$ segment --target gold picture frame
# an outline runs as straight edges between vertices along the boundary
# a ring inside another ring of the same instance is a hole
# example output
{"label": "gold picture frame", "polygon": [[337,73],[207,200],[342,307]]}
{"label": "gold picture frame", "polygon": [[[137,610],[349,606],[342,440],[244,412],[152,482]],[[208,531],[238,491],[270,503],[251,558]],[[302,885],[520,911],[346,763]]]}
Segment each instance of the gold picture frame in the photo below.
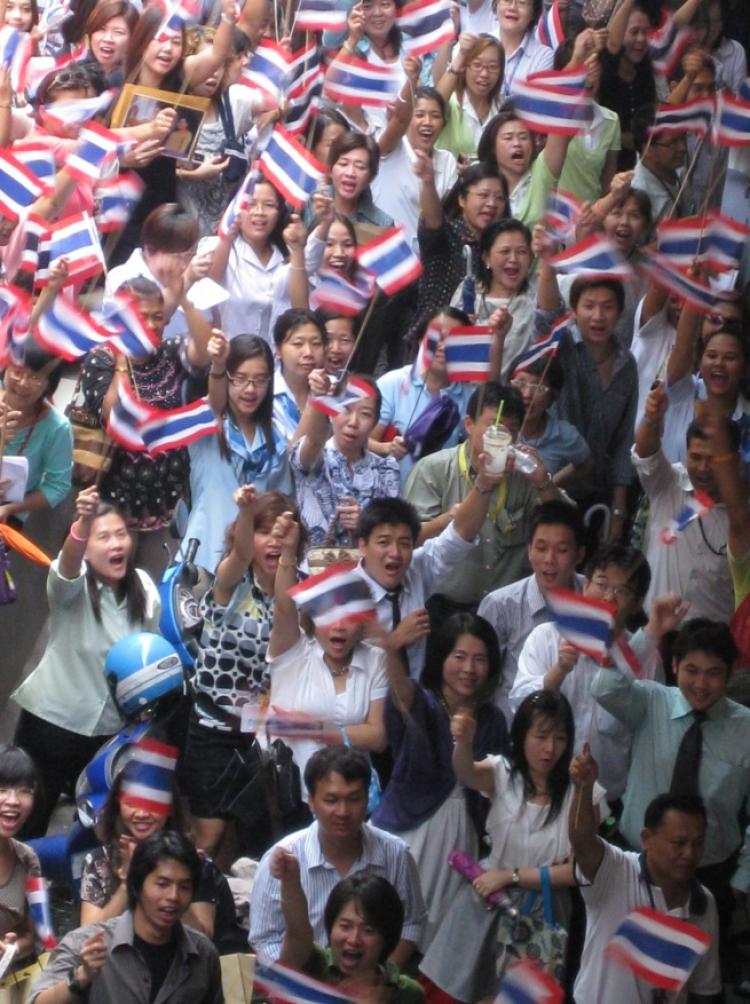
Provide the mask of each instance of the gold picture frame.
{"label": "gold picture frame", "polygon": [[112,128],[123,128],[153,121],[157,113],[164,107],[174,108],[177,112],[175,126],[164,142],[162,154],[183,161],[191,160],[206,114],[210,107],[211,99],[132,84],[125,84],[112,114],[111,124]]}

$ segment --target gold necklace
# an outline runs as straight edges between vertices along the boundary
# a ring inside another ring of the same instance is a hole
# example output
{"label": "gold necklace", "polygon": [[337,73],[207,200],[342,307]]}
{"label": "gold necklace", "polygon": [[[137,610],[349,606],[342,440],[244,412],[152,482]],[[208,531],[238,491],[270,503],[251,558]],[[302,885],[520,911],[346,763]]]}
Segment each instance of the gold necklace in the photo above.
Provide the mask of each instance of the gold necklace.
{"label": "gold necklace", "polygon": [[329,671],[333,677],[337,678],[346,675],[349,671],[351,663],[349,663],[342,667],[337,669],[333,668],[329,665]]}

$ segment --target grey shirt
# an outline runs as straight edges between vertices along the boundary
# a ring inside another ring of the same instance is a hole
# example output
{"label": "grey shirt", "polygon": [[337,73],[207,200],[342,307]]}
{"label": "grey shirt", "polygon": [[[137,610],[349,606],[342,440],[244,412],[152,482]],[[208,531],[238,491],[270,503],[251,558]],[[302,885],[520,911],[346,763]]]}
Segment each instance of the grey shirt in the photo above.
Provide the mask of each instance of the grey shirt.
{"label": "grey shirt", "polygon": [[[108,949],[107,963],[91,985],[87,1000],[89,1004],[150,1004],[150,972],[134,946],[133,912],[128,910],[119,916],[103,923],[97,923],[76,929],[65,936],[52,954],[47,965],[34,984],[28,1004],[34,1004],[41,992],[67,982],[71,971],[81,964],[80,950],[87,937],[103,930]],[[153,1004],[224,1004],[218,953],[210,940],[203,934],[179,924],[176,931],[175,954],[171,966]]]}

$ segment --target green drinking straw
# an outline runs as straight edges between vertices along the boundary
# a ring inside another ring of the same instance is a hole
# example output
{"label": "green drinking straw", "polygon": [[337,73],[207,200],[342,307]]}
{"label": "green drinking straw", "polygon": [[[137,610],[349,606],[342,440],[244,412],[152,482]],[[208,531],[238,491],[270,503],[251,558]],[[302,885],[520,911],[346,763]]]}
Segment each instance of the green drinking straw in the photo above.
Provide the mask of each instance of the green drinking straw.
{"label": "green drinking straw", "polygon": [[500,425],[504,407],[504,400],[501,400],[497,412],[495,425],[498,426]]}

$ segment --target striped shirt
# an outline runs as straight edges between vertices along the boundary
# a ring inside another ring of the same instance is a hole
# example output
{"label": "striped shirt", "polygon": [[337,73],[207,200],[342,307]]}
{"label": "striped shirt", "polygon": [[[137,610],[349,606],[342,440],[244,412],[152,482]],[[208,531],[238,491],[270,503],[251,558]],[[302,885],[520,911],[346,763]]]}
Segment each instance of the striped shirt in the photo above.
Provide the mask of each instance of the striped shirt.
{"label": "striped shirt", "polygon": [[[404,905],[405,916],[401,939],[415,943],[419,942],[426,914],[416,866],[403,840],[368,823],[362,825],[362,853],[344,877],[324,857],[318,835],[318,821],[309,827],[285,837],[277,843],[299,859],[301,883],[308,903],[309,917],[315,943],[325,945],[328,941],[324,923],[324,910],[331,892],[341,879],[362,872],[383,877],[393,885]],[[280,883],[270,875],[269,867],[274,846],[263,855],[252,889],[250,914],[251,924],[249,941],[255,953],[277,960],[279,956],[286,927],[281,906]]]}

